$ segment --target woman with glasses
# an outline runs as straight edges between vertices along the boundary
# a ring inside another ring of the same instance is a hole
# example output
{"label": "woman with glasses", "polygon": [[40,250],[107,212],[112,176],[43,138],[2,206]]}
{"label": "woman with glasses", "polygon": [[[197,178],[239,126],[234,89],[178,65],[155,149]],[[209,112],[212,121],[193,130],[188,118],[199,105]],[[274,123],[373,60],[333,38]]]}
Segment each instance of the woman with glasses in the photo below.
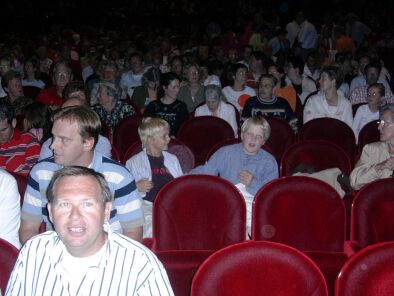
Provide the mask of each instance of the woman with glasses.
{"label": "woman with glasses", "polygon": [[368,144],[364,146],[361,156],[350,176],[352,189],[359,190],[364,185],[378,179],[387,178],[393,176],[394,166],[394,104],[388,104],[383,106],[380,112],[380,119],[378,128],[380,133],[380,141]]}

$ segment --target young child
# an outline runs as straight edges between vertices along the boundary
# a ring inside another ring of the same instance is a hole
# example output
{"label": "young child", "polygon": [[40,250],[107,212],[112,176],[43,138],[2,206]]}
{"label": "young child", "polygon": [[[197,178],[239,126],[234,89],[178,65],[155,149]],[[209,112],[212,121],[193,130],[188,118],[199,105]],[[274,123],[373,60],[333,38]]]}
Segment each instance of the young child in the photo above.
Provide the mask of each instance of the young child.
{"label": "young child", "polygon": [[50,137],[51,131],[50,110],[48,108],[48,107],[38,102],[35,102],[30,104],[25,107],[25,116],[23,124],[24,128],[22,129],[31,133],[42,143]]}
{"label": "young child", "polygon": [[354,132],[357,142],[358,140],[358,136],[362,128],[368,123],[375,120],[379,120],[379,110],[382,105],[386,104],[385,95],[385,88],[383,84],[379,83],[374,83],[368,87],[367,94],[367,104],[362,105],[358,108],[354,118],[352,128]]}

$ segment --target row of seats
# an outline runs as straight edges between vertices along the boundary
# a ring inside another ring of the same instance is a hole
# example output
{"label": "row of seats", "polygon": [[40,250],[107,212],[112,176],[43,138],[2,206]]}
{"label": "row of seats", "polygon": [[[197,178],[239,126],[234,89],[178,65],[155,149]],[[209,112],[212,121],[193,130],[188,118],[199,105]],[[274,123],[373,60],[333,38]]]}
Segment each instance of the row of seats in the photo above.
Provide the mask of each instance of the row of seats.
{"label": "row of seats", "polygon": [[[373,182],[358,192],[353,204],[352,212],[350,241],[345,241],[345,208],[343,202],[336,191],[326,183],[312,178],[291,176],[278,179],[270,182],[257,193],[253,204],[252,217],[252,240],[258,240],[282,243],[302,251],[315,262],[324,275],[331,295],[333,295],[335,281],[342,266],[348,260],[348,256],[371,244],[394,240],[394,180],[386,179]],[[153,207],[153,238],[143,240],[158,256],[166,268],[177,295],[188,295],[192,278],[199,265],[214,252],[224,247],[245,241],[245,202],[236,188],[230,183],[218,177],[202,175],[190,175],[175,179],[165,185],[159,192]]]}
{"label": "row of seats", "polygon": [[[365,126],[360,133],[357,146],[354,134],[350,127],[341,121],[331,118],[321,118],[312,120],[303,125],[297,135],[295,135],[289,124],[281,119],[275,118],[267,118],[272,130],[271,135],[265,146],[275,157],[279,163],[282,156],[286,149],[292,144],[298,141],[311,140],[325,140],[336,144],[343,149],[348,156],[352,166],[358,158],[364,145],[375,141],[379,141],[379,134],[377,121],[373,121]],[[182,124],[177,139],[189,147],[194,155],[196,165],[204,163],[212,148],[219,143],[227,141],[235,141],[233,132],[230,125],[222,119],[210,116],[202,116],[189,119]],[[132,116],[125,118],[119,122],[112,133],[103,123],[103,130],[105,135],[111,139],[119,155],[120,160],[123,160],[128,148],[140,139],[137,130],[142,118],[141,116]]]}

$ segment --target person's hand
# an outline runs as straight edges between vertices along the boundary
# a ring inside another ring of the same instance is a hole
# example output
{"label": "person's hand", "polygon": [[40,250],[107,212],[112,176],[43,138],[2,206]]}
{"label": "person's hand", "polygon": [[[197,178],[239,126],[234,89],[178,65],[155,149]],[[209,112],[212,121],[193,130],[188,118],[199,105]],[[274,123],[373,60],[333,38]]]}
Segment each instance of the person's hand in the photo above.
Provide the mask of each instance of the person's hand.
{"label": "person's hand", "polygon": [[376,165],[376,169],[379,170],[390,169],[388,170],[394,171],[394,157],[391,157],[386,160]]}
{"label": "person's hand", "polygon": [[244,184],[245,186],[249,186],[251,183],[253,179],[253,175],[250,172],[246,171],[241,171],[239,174],[239,179],[243,185]]}
{"label": "person's hand", "polygon": [[137,182],[136,183],[136,184],[138,191],[143,192],[149,192],[153,187],[153,183],[146,178],[144,178]]}

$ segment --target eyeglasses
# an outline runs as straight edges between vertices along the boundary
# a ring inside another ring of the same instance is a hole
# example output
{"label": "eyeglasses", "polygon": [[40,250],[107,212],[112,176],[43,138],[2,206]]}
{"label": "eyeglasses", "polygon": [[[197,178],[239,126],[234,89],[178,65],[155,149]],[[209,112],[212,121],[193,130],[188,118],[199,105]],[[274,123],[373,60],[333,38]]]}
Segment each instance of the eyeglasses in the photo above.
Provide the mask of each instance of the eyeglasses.
{"label": "eyeglasses", "polygon": [[382,120],[380,120],[377,122],[379,126],[383,127],[385,126],[389,126],[394,124],[393,122],[389,122]]}

